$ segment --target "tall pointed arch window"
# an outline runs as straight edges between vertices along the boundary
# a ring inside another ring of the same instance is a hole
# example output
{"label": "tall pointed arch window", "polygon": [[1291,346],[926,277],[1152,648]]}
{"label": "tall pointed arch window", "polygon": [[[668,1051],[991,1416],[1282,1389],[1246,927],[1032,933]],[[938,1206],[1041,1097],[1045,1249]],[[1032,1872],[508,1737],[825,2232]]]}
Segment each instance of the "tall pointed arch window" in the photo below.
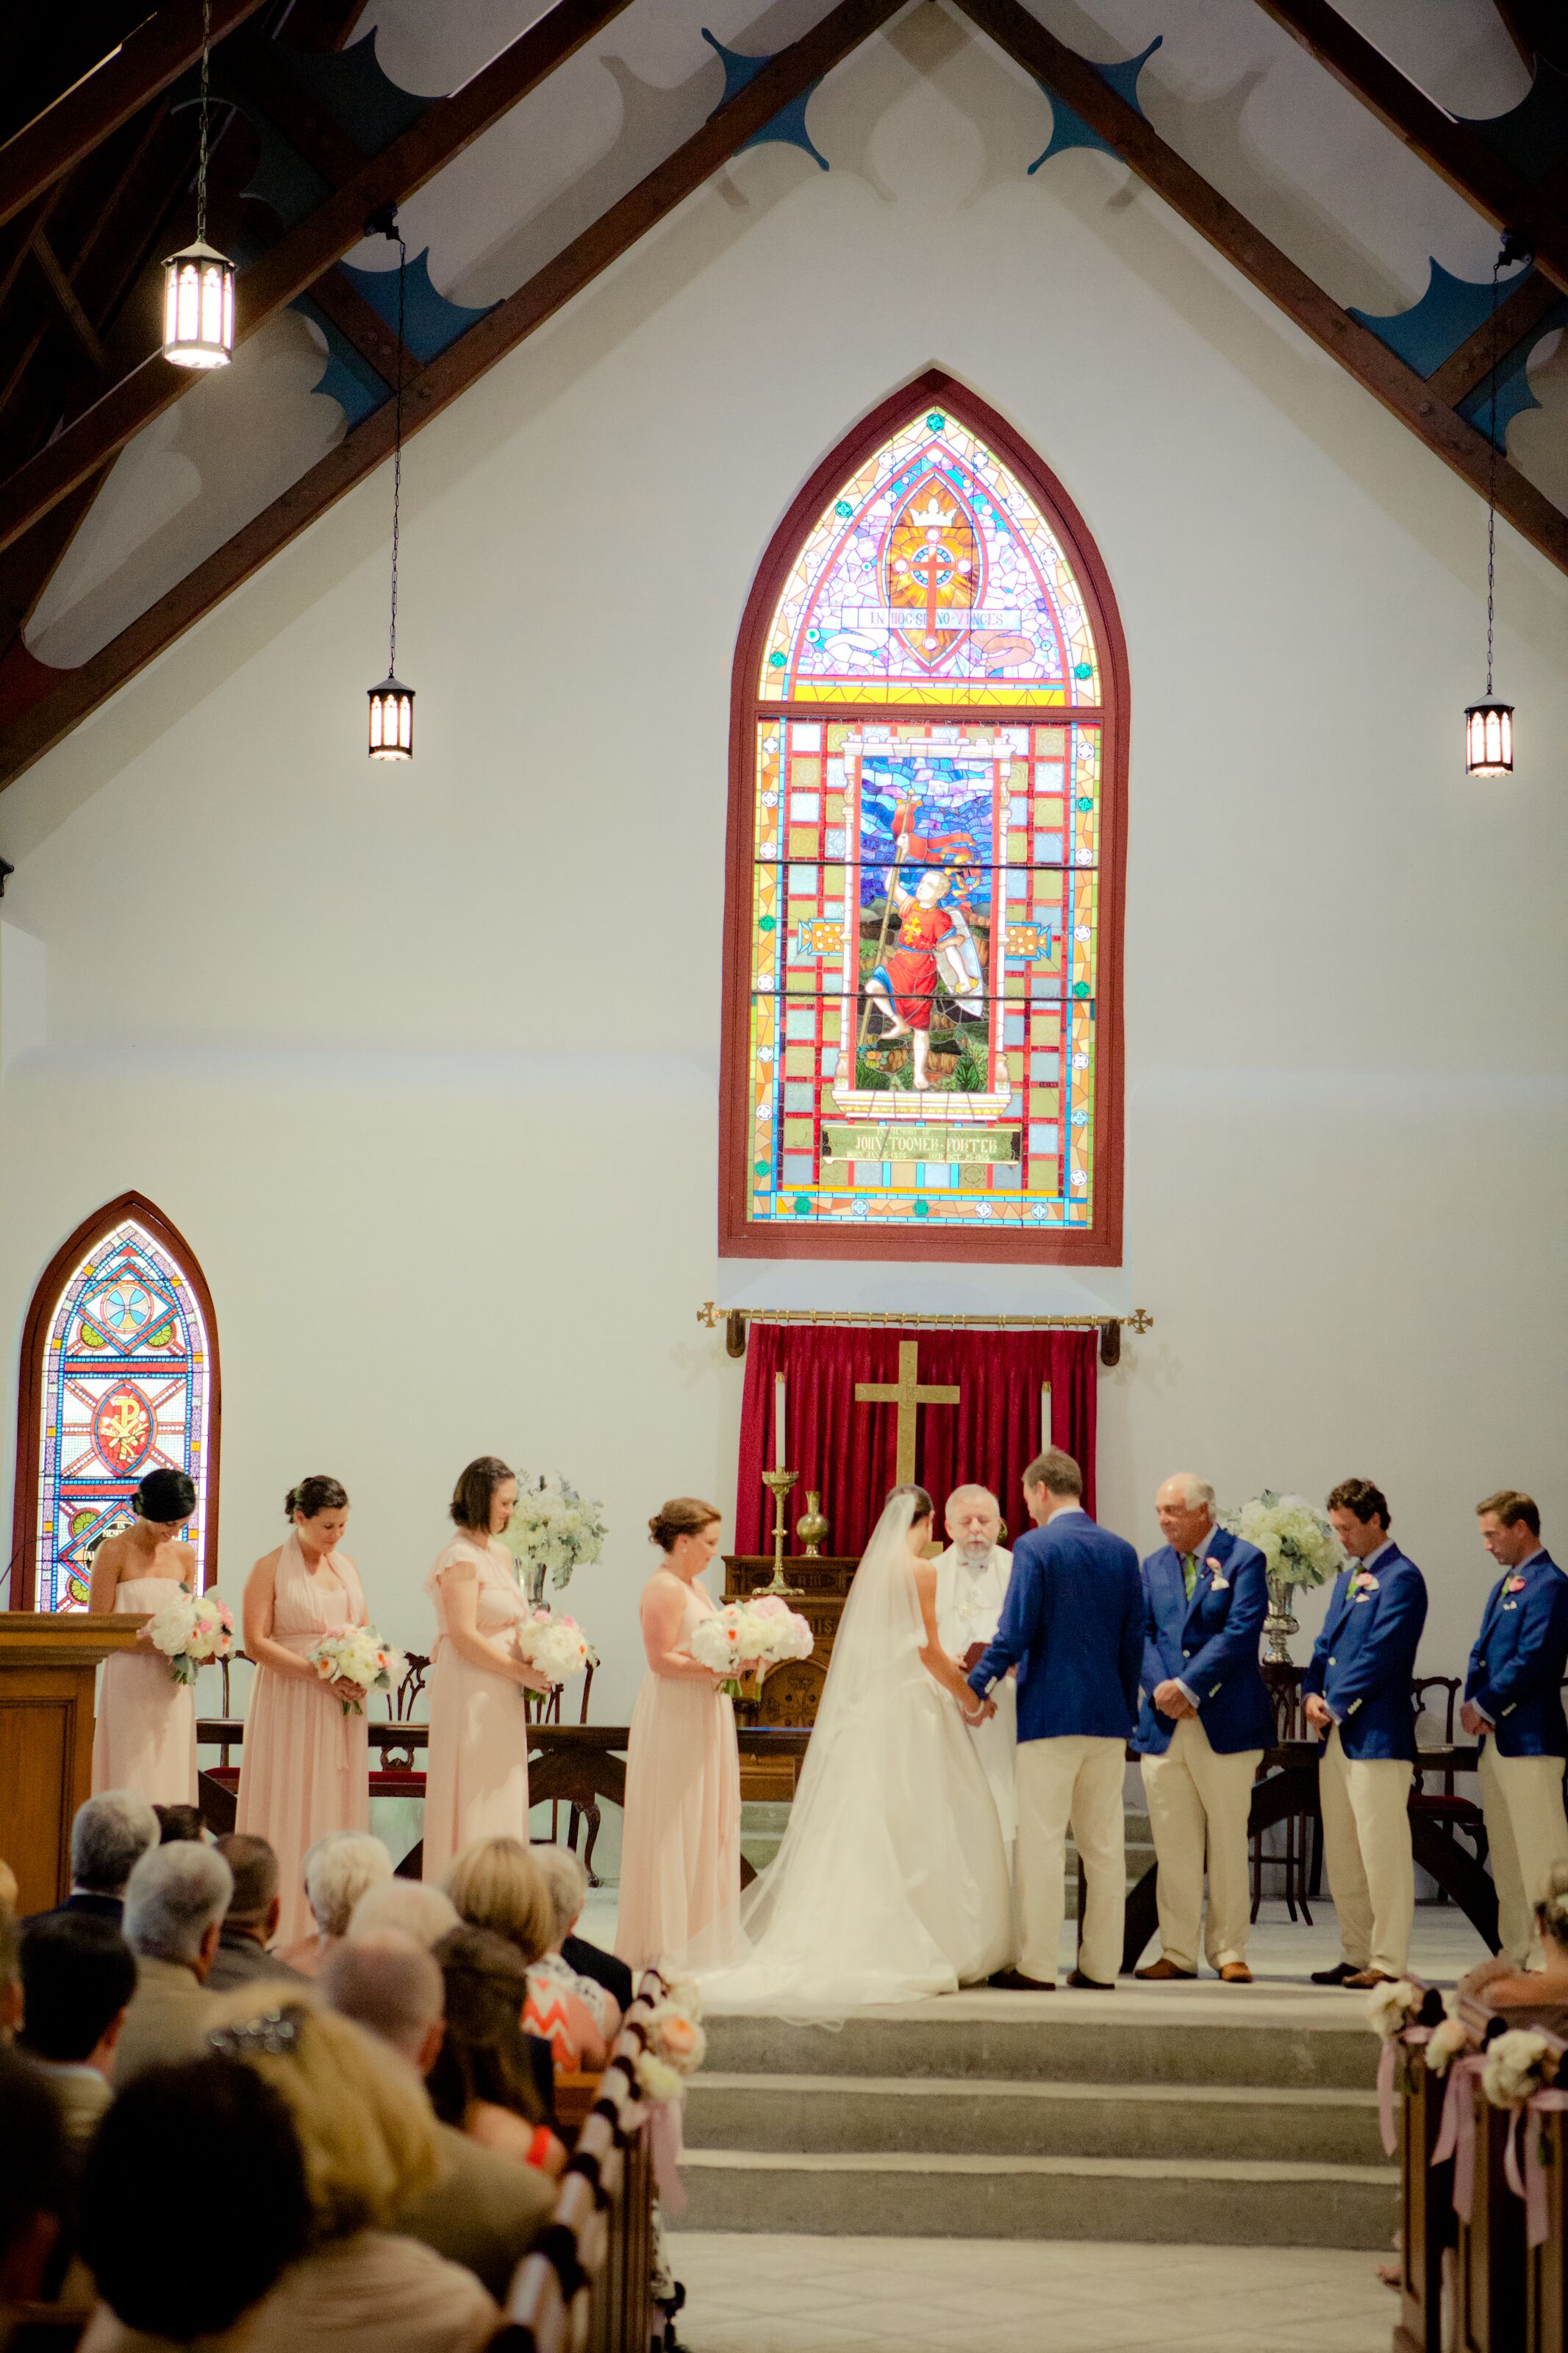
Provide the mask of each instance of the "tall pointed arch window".
{"label": "tall pointed arch window", "polygon": [[216,1328],[210,1294],[194,1255],[169,1220],[142,1197],[127,1194],[72,1233],[40,1279],[25,1330],[20,1395],[14,1556],[19,1572],[14,1606],[62,1612],[87,1609],[93,1558],[101,1541],[131,1523],[132,1493],[148,1472],[164,1466],[186,1472],[196,1486],[196,1507],[183,1535],[194,1545],[207,1585],[216,1575],[216,1482],[220,1401]]}
{"label": "tall pointed arch window", "polygon": [[1116,1261],[1121,1249],[1121,941],[1127,694],[1124,645],[1103,566],[1061,489],[997,417],[945,377],[931,375],[884,406],[822,468],[792,509],[758,575],[738,647],[734,686],[725,1014],[724,1167],[720,1243],[724,1255]]}

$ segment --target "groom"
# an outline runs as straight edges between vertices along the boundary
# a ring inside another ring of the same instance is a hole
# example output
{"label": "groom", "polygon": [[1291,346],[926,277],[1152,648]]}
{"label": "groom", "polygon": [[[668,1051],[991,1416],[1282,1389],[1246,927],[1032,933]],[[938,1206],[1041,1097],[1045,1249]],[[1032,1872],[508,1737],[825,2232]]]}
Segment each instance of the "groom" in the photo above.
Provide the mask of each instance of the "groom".
{"label": "groom", "polygon": [[1068,1976],[1069,1986],[1111,1989],[1121,1965],[1125,1902],[1123,1788],[1126,1746],[1137,1713],[1143,1641],[1143,1603],[1137,1556],[1131,1545],[1099,1527],[1082,1510],[1082,1476],[1073,1458],[1052,1447],[1031,1463],[1024,1477],[1025,1502],[1037,1526],[1019,1541],[998,1633],[968,1679],[986,1715],[995,1712],[991,1690],[1010,1667],[1018,1664],[1016,1877],[1021,1939],[1020,1963],[993,1981],[1013,1989],[1054,1990],[1065,1899],[1066,1837],[1069,1822],[1085,1873],[1086,1898],[1079,1966]]}

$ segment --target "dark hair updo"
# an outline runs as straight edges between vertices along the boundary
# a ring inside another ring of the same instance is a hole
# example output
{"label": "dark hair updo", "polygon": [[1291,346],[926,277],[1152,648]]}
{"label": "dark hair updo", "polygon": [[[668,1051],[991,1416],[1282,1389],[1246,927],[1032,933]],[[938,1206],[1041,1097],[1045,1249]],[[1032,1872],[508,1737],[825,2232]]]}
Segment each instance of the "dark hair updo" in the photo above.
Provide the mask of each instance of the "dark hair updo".
{"label": "dark hair updo", "polygon": [[157,1525],[178,1525],[186,1522],[195,1508],[197,1498],[195,1483],[184,1472],[172,1468],[157,1468],[146,1474],[135,1491],[132,1501],[137,1515]]}
{"label": "dark hair updo", "polygon": [[450,1516],[456,1526],[489,1531],[491,1502],[496,1489],[516,1474],[500,1458],[487,1456],[474,1459],[458,1476],[450,1504]]}
{"label": "dark hair updo", "polygon": [[911,1527],[934,1516],[934,1504],[931,1495],[921,1484],[910,1482],[895,1487],[889,1494],[887,1503],[889,1506],[902,1496],[911,1500]]}
{"label": "dark hair updo", "polygon": [[673,1551],[676,1543],[682,1535],[698,1535],[721,1519],[721,1512],[709,1502],[690,1496],[668,1499],[648,1521],[649,1539],[668,1554]]}
{"label": "dark hair updo", "polygon": [[347,1509],[350,1500],[346,1490],[338,1480],[324,1474],[313,1474],[305,1478],[288,1493],[285,1506],[286,1515],[291,1520],[297,1512],[309,1520],[327,1510]]}

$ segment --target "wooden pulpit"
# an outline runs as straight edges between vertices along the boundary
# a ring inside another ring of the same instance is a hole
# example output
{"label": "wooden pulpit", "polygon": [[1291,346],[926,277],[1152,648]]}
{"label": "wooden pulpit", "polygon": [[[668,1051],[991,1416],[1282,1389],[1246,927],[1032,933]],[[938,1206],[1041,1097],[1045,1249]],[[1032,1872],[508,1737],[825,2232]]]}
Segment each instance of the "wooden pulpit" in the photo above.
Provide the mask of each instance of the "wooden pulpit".
{"label": "wooden pulpit", "polygon": [[90,1794],[96,1668],[109,1656],[132,1647],[147,1617],[144,1613],[107,1615],[0,1611],[0,1855],[13,1867],[19,1883],[18,1909],[23,1915],[61,1902],[69,1889],[69,1833],[75,1810]]}

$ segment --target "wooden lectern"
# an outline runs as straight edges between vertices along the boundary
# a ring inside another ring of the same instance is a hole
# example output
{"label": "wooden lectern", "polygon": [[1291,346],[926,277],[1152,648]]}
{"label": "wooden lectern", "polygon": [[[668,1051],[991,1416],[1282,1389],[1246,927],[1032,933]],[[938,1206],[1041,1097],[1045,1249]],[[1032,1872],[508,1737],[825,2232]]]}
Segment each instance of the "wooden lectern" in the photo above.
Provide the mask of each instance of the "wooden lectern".
{"label": "wooden lectern", "polygon": [[69,1830],[76,1809],[90,1794],[96,1668],[110,1655],[132,1648],[147,1614],[100,1615],[0,1611],[0,1855],[13,1867],[19,1883],[18,1910],[23,1915],[50,1907],[69,1893]]}

